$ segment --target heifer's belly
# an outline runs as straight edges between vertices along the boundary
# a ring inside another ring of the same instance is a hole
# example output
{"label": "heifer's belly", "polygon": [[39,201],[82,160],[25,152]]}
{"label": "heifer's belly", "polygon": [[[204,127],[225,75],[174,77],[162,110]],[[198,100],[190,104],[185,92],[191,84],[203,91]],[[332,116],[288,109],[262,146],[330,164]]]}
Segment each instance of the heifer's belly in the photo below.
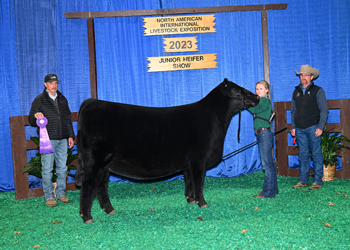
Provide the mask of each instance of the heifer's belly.
{"label": "heifer's belly", "polygon": [[129,178],[140,180],[144,180],[155,179],[164,177],[180,172],[184,170],[184,166],[178,166],[170,164],[159,164],[147,162],[141,163],[133,161],[121,160],[112,161],[109,165],[109,169],[112,173]]}

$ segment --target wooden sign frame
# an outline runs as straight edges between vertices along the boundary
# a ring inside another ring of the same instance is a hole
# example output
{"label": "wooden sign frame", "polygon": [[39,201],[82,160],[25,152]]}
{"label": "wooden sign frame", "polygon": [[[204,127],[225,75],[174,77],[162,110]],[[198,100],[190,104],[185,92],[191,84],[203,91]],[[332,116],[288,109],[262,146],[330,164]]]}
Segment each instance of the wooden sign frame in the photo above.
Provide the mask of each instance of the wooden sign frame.
{"label": "wooden sign frame", "polygon": [[145,16],[166,15],[196,14],[203,13],[239,12],[244,11],[261,11],[262,29],[263,51],[264,75],[264,79],[270,83],[269,55],[268,42],[267,13],[268,10],[285,10],[289,4],[284,4],[249,5],[235,6],[205,7],[191,8],[156,9],[142,10],[112,11],[82,12],[68,12],[64,14],[67,19],[87,19],[88,42],[90,71],[90,79],[91,97],[96,99],[98,98],[97,89],[96,63],[95,35],[94,30],[94,18],[119,17]]}

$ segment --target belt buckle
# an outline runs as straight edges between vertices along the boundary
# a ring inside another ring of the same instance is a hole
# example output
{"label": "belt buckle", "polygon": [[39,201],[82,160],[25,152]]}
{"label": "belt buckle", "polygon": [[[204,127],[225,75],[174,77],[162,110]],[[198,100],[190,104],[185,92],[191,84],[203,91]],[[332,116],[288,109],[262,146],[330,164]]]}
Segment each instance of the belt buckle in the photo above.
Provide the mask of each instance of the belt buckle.
{"label": "belt buckle", "polygon": [[256,131],[256,135],[262,132],[263,131],[270,129],[268,128],[261,128],[257,130]]}

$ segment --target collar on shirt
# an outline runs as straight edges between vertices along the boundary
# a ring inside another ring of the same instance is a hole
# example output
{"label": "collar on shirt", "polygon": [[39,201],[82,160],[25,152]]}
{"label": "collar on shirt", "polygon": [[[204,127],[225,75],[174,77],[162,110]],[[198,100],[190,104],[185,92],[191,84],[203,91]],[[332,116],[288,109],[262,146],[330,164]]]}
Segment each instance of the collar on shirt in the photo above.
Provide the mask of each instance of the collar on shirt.
{"label": "collar on shirt", "polygon": [[309,85],[305,88],[303,88],[303,86],[300,82],[299,86],[303,92],[304,95],[305,93],[305,91],[310,88],[313,84],[313,81],[311,81]]}
{"label": "collar on shirt", "polygon": [[46,90],[50,98],[54,100],[54,102],[57,97],[57,93],[56,91],[56,96],[51,95],[47,90]]}

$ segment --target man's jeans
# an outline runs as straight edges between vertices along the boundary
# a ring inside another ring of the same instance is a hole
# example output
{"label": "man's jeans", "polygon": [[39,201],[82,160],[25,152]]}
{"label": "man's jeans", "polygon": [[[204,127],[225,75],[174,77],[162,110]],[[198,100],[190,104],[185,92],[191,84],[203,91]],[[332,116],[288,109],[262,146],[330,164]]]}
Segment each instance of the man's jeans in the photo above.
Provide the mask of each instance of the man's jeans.
{"label": "man's jeans", "polygon": [[297,128],[295,130],[296,141],[299,148],[299,152],[298,156],[300,168],[299,173],[299,182],[308,183],[309,170],[310,166],[310,162],[309,157],[310,159],[309,149],[311,149],[314,168],[314,178],[313,182],[322,185],[323,181],[322,182],[323,170],[323,158],[321,146],[321,137],[316,137],[315,133],[318,126],[315,125],[305,129],[301,129]]}
{"label": "man's jeans", "polygon": [[66,185],[66,176],[67,168],[66,164],[67,158],[67,139],[63,139],[61,140],[50,140],[52,148],[54,153],[44,154],[41,155],[42,171],[42,184],[45,197],[45,200],[53,199],[54,195],[53,190],[54,190],[54,186],[51,180],[53,173],[52,174],[54,159],[56,164],[56,170],[57,178],[56,182],[57,186],[55,191],[58,199],[65,195]]}
{"label": "man's jeans", "polygon": [[265,175],[263,187],[263,191],[261,193],[262,196],[271,198],[278,194],[277,175],[276,169],[276,165],[273,160],[272,156],[273,140],[273,135],[271,130],[265,130],[256,135],[258,142],[259,152],[263,170],[265,170]]}

